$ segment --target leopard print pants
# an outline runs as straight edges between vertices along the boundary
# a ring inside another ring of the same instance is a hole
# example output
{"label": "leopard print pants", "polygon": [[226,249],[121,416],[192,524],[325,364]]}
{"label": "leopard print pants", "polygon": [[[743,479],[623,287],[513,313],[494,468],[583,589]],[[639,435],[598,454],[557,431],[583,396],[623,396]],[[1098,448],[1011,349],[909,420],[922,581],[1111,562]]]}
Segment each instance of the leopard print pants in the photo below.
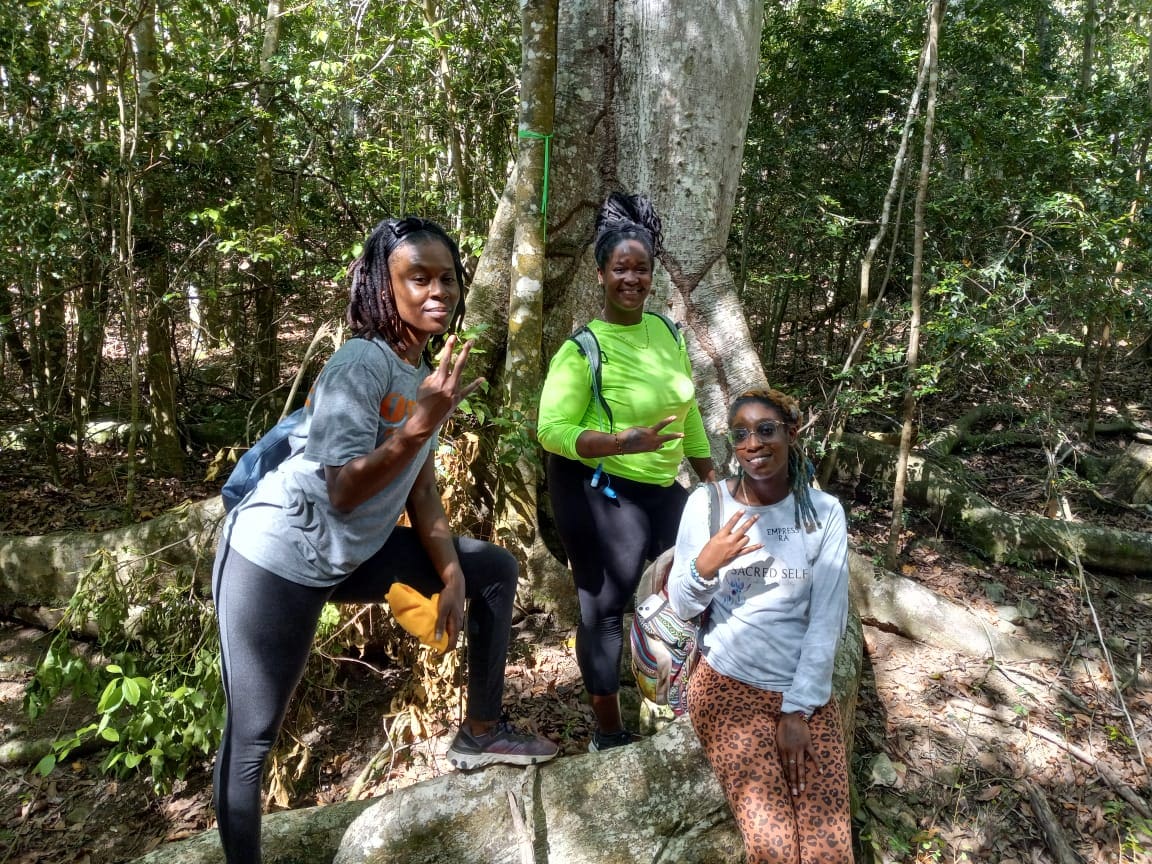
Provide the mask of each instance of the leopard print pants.
{"label": "leopard print pants", "polygon": [[839,711],[834,700],[816,711],[808,724],[822,774],[809,761],[805,776],[805,790],[793,797],[786,781],[775,741],[783,694],[762,690],[723,676],[701,659],[690,680],[688,691],[689,716],[714,772],[724,790],[744,840],[748,864],[850,864],[853,860],[849,806],[849,784]]}

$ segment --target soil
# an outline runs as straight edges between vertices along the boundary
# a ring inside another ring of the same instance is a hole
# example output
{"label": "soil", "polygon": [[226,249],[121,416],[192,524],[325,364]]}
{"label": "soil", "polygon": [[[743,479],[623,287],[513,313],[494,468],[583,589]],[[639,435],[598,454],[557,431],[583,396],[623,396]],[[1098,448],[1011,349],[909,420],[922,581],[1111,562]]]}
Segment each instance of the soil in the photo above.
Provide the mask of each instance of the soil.
{"label": "soil", "polygon": [[[962,656],[867,626],[865,668],[860,690],[852,763],[859,862],[997,862],[1003,864],[1057,863],[1052,832],[1060,833],[1084,862],[1152,861],[1152,818],[1138,811],[1151,800],[1145,758],[1152,753],[1152,678],[1142,665],[1152,627],[1152,581],[989,563],[951,542],[943,529],[912,514],[906,524],[901,571],[994,623],[1011,618],[1021,639],[1052,647],[1058,661],[1011,663]],[[0,864],[116,864],[132,860],[157,846],[213,827],[208,764],[193,770],[166,795],[155,794],[143,775],[116,781],[99,773],[100,754],[89,752],[41,778],[25,764],[0,767]],[[338,687],[306,742],[309,766],[285,804],[295,808],[361,796],[377,796],[448,770],[442,756],[452,732],[450,718],[430,721],[411,744],[396,748],[380,763],[401,673],[383,661],[371,670],[366,663],[341,664]],[[560,743],[563,756],[584,752],[592,729],[567,630],[544,614],[522,614],[508,671],[506,710],[521,727],[540,731]],[[103,529],[121,518],[123,454],[92,451],[94,472],[82,492],[12,451],[0,453],[0,533],[37,533],[64,528]],[[0,724],[5,742],[55,736],[87,723],[91,705],[61,703],[32,730],[21,708],[24,689],[50,637],[38,630],[9,620],[0,624]],[[1041,449],[989,450],[964,459],[988,481],[984,492],[1018,512],[1039,512],[1048,469]],[[845,502],[854,547],[865,554],[884,548],[890,515],[881,501],[861,502],[848,490],[835,490]],[[176,503],[216,493],[219,484],[197,478],[185,481],[144,479],[137,511],[158,512]],[[1105,514],[1091,508],[1087,489],[1072,483],[1065,496],[1075,516],[1142,531],[1152,530],[1152,517],[1133,510]],[[1116,439],[1100,441],[1097,456],[1122,446]],[[1047,833],[1042,817],[1046,807],[1053,815]]]}

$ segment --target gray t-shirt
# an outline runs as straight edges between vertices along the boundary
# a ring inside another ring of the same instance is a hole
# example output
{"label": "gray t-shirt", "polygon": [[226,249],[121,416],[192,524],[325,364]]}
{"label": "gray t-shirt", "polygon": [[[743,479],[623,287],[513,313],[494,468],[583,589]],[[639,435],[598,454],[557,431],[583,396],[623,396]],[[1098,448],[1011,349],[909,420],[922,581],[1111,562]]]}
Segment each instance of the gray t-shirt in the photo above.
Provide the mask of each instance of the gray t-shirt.
{"label": "gray t-shirt", "polygon": [[342,580],[384,545],[405,507],[413,483],[437,438],[433,435],[387,487],[348,513],[339,513],[330,505],[323,467],[340,466],[375,449],[394,433],[413,411],[419,383],[431,372],[426,363],[414,368],[401,360],[384,340],[354,338],[345,343],[325,365],[308,397],[304,419],[293,437],[293,454],[261,479],[256,487],[231,514],[230,546],[251,562],[296,583],[327,588]]}
{"label": "gray t-shirt", "polygon": [[835,497],[813,488],[810,493],[822,527],[809,535],[795,524],[795,501],[791,494],[773,506],[750,507],[736,503],[722,482],[720,526],[739,509],[760,517],[748,536],[764,548],[734,559],[706,586],[690,576],[689,565],[709,539],[708,496],[703,486],[691,494],[682,516],[668,586],[670,604],[679,616],[689,618],[710,609],[702,651],[712,667],[721,674],[753,686],[783,694],[782,711],[811,713],[829,700],[835,653],[847,621],[848,597],[847,533],[843,508]]}

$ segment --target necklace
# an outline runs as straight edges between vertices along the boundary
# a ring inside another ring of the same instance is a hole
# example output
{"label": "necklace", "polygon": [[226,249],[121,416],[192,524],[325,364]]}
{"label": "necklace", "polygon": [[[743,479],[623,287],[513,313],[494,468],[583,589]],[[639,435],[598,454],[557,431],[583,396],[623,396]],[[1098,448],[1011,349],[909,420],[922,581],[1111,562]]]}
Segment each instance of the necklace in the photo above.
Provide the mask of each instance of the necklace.
{"label": "necklace", "polygon": [[645,350],[649,348],[650,344],[650,336],[648,328],[648,322],[646,318],[642,320],[644,339],[644,344],[641,345],[625,337],[623,330],[617,331],[615,335],[623,342],[638,350]]}
{"label": "necklace", "polygon": [[747,494],[745,486],[745,475],[741,474],[739,486],[739,491],[742,502],[745,506],[761,506],[759,505],[753,505]]}

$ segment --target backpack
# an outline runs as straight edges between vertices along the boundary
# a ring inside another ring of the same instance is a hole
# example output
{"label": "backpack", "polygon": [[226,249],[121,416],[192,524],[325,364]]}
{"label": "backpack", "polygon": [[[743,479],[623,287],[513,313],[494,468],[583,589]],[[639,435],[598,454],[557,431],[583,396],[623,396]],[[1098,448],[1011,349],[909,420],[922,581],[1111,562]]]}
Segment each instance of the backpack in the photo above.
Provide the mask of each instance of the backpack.
{"label": "backpack", "polygon": [[[612,431],[613,418],[610,406],[602,394],[602,356],[598,340],[593,331],[586,324],[567,338],[574,342],[580,352],[588,361],[592,375],[591,387],[593,396],[600,404],[609,424],[608,431]],[[679,345],[680,338],[680,325],[661,313],[644,313],[654,315],[660,319],[669,330]]]}
{"label": "backpack", "polygon": [[290,456],[293,450],[290,438],[304,416],[304,409],[300,408],[287,415],[261,437],[237,462],[221,490],[221,495],[226,513],[230,512],[256,487],[261,477],[273,469]]}
{"label": "backpack", "polygon": [[[685,713],[688,680],[698,658],[706,611],[692,620],[681,619],[670,607],[667,590],[667,581],[673,561],[673,548],[660,555],[642,579],[639,596],[646,598],[636,605],[630,631],[630,638],[633,673],[644,700],[641,713],[655,713],[657,725]],[[715,535],[719,529],[721,506],[718,482],[707,483],[709,503],[709,536]]]}

